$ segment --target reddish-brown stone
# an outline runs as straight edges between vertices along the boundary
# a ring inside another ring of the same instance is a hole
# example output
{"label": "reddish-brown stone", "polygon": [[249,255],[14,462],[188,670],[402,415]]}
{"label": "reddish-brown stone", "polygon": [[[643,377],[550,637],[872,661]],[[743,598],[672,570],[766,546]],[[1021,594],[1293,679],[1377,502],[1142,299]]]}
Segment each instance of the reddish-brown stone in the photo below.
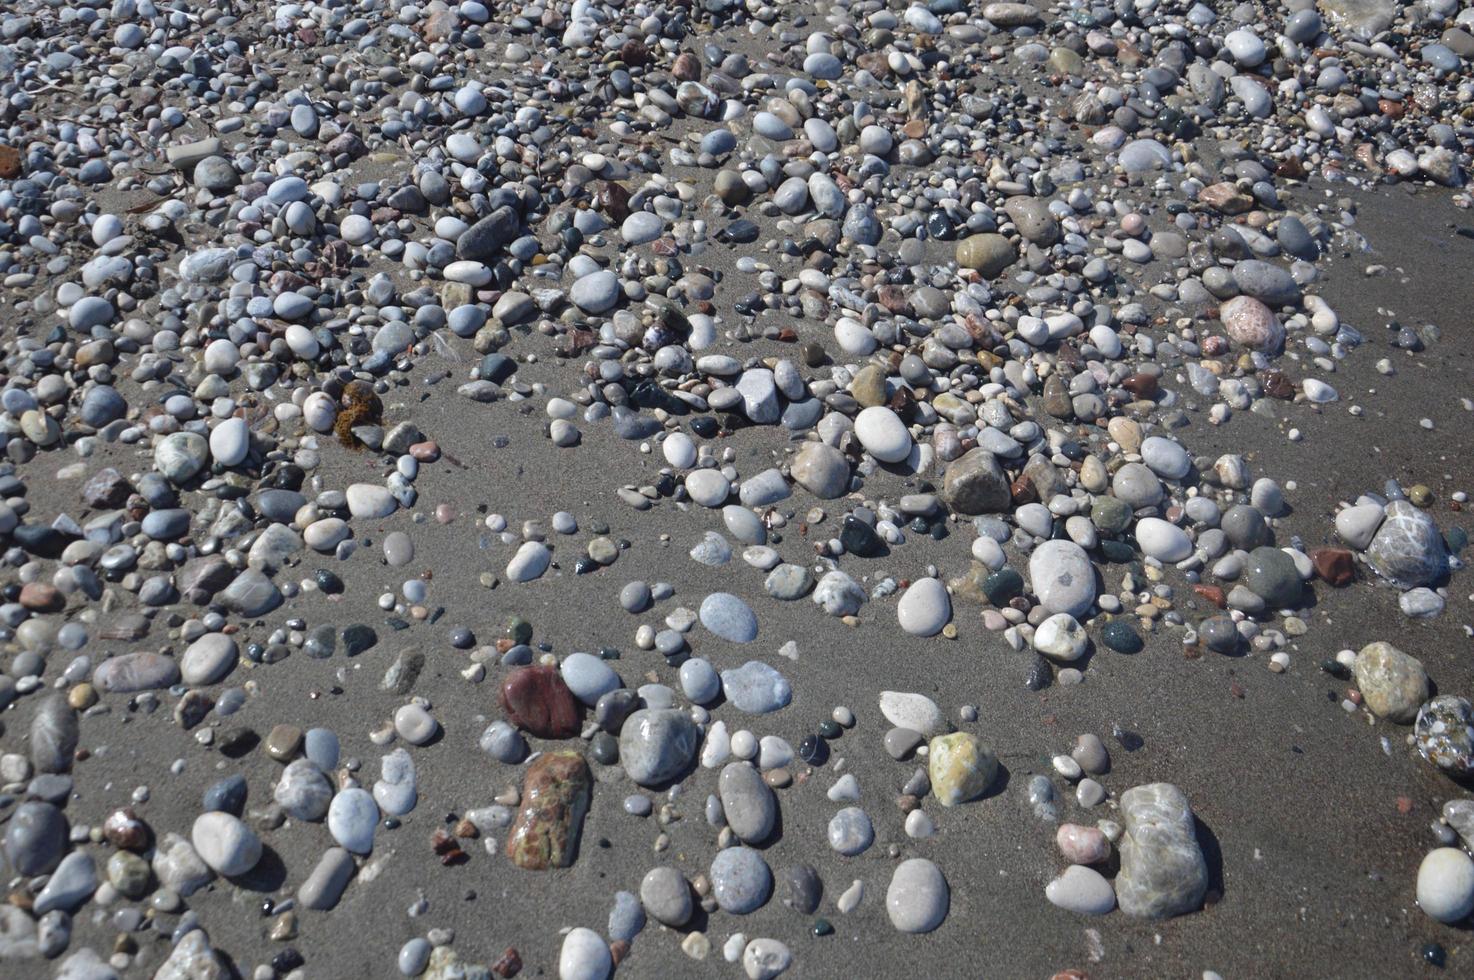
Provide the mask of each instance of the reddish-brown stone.
{"label": "reddish-brown stone", "polygon": [[49,612],[60,610],[65,604],[64,597],[56,587],[47,583],[37,582],[29,582],[22,586],[19,596],[19,603],[28,610]]}
{"label": "reddish-brown stone", "polygon": [[1202,585],[1194,585],[1193,589],[1200,597],[1220,608],[1226,608],[1227,603],[1225,594],[1222,588],[1216,586]]}
{"label": "reddish-brown stone", "polygon": [[1334,587],[1340,587],[1349,584],[1354,578],[1354,562],[1352,552],[1345,549],[1325,547],[1312,550],[1310,556],[1314,569],[1319,577]]}
{"label": "reddish-brown stone", "polygon": [[503,682],[500,693],[502,707],[513,724],[540,738],[560,739],[576,736],[579,732],[578,710],[574,696],[554,667],[537,666],[518,668]]}
{"label": "reddish-brown stone", "polygon": [[523,964],[519,954],[515,947],[508,947],[497,961],[491,966],[491,972],[504,980],[514,977],[522,970]]}
{"label": "reddish-brown stone", "polygon": [[131,808],[123,807],[112,812],[105,818],[102,830],[105,839],[114,846],[124,850],[141,851],[147,847],[152,837],[148,824],[137,816]]}
{"label": "reddish-brown stone", "polygon": [[696,56],[689,52],[684,52],[675,59],[672,65],[672,76],[680,81],[697,81],[700,77],[700,63]]}
{"label": "reddish-brown stone", "polygon": [[582,756],[572,750],[541,754],[527,769],[522,794],[522,805],[505,846],[507,856],[518,866],[527,870],[543,870],[571,865],[576,857],[580,830],[588,805],[592,780],[590,771]]}
{"label": "reddish-brown stone", "polygon": [[1028,476],[1020,475],[1011,482],[1010,489],[1012,502],[1015,507],[1038,501],[1038,494],[1033,482]]}
{"label": "reddish-brown stone", "polygon": [[1265,394],[1271,397],[1283,400],[1293,400],[1295,393],[1295,386],[1284,373],[1278,370],[1271,369],[1263,372],[1262,377],[1262,382]]}
{"label": "reddish-brown stone", "polygon": [[1128,377],[1121,382],[1121,386],[1141,399],[1151,399],[1157,394],[1159,386],[1158,378],[1154,375],[1143,373],[1137,373]]}

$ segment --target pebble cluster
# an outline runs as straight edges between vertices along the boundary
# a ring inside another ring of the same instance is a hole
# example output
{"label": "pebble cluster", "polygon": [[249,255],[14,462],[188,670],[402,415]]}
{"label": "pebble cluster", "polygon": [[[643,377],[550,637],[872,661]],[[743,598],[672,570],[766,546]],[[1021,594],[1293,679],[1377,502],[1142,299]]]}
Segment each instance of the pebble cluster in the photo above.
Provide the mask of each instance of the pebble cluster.
{"label": "pebble cluster", "polygon": [[[431,848],[443,866],[481,865],[482,881],[576,865],[601,796],[627,821],[705,819],[706,852],[675,854],[661,830],[644,877],[611,884],[609,921],[570,923],[540,975],[603,980],[647,941],[723,958],[750,979],[822,975],[843,961],[829,918],[875,903],[902,935],[946,928],[956,889],[938,828],[1004,794],[1025,799],[1061,868],[1039,900],[1080,916],[1189,916],[1215,897],[1188,785],[1111,781],[1111,753],[1154,749],[1122,727],[1035,749],[1053,765],[1009,779],[961,679],[951,704],[919,692],[857,689],[794,743],[766,729],[775,712],[819,710],[784,675],[805,644],[764,624],[771,603],[801,603],[812,617],[1012,654],[989,660],[989,683],[1088,689],[1095,657],[1247,655],[1292,682],[1324,672],[1346,683],[1345,709],[1412,732],[1407,744],[1453,781],[1474,775],[1474,712],[1465,693],[1437,688],[1396,631],[1302,668],[1290,653],[1327,590],[1393,588],[1408,622],[1442,615],[1468,537],[1456,524],[1465,499],[1390,480],[1350,501],[1306,500],[1243,454],[1194,453],[1193,426],[1229,426],[1241,412],[1288,420],[1286,440],[1358,405],[1336,386],[1338,367],[1367,345],[1411,355],[1440,342],[1436,325],[1344,323],[1318,287],[1327,256],[1356,246],[1355,215],[1334,185],[1418,182],[1460,197],[1474,147],[1474,9],[1453,0],[1290,0],[1273,3],[650,0],[646,2],[74,2],[16,1],[0,17],[0,437],[0,641],[0,820],[8,901],[0,907],[0,973],[78,978],[308,977],[349,968],[298,948],[401,850]],[[591,489],[557,487],[572,509],[540,514],[496,489],[508,463],[499,419],[542,419],[534,454],[555,460],[596,452],[614,490],[609,511],[580,517]],[[1409,879],[1431,918],[1465,926],[1474,907],[1474,799],[1451,781],[1436,844]],[[289,839],[318,855],[257,893],[276,954],[254,963],[216,947],[190,896],[259,881]],[[392,969],[409,978],[514,977],[523,958],[432,927],[403,946]],[[134,740],[187,731],[195,749],[170,770],[85,782],[113,753],[93,727],[121,714]],[[420,798],[425,752],[447,740],[478,787],[475,805]],[[354,731],[322,726],[313,704],[370,685],[395,708]],[[804,948],[745,932],[742,918],[776,899],[812,924]],[[467,471],[480,500],[423,500],[416,482],[429,468]],[[785,795],[820,792],[829,800],[827,827],[797,832],[784,822]],[[589,652],[559,649],[559,614],[596,618],[608,645]],[[567,610],[545,596],[573,576],[599,576],[605,606]],[[1325,546],[1278,530],[1292,504],[1326,511]],[[663,551],[667,581],[630,580],[617,565],[628,552]],[[294,698],[297,723],[255,729],[253,703]],[[856,876],[825,882],[802,852],[826,845]],[[709,529],[690,542],[662,533],[661,515],[701,514]],[[220,772],[200,799],[183,799],[170,780],[200,766]],[[895,771],[848,766],[847,742],[881,745]],[[726,590],[694,594],[683,581],[697,565],[723,575]],[[444,579],[472,580],[484,603],[445,603]],[[896,795],[905,837],[880,830],[880,796]],[[447,692],[476,686],[478,714],[446,712]],[[458,526],[457,553],[426,547],[428,528]],[[275,778],[247,780],[244,762],[266,755]],[[312,695],[279,680],[289,659]],[[545,614],[510,617],[533,594]]]}

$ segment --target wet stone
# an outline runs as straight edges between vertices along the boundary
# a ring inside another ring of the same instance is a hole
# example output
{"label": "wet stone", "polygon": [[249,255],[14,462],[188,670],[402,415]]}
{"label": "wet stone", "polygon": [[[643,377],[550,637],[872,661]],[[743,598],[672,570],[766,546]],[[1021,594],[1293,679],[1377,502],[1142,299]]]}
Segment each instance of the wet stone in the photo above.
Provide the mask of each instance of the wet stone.
{"label": "wet stone", "polygon": [[568,867],[575,860],[584,816],[589,805],[592,777],[584,760],[576,752],[551,752],[539,756],[528,768],[523,781],[522,806],[506,842],[506,853],[516,866],[529,870],[544,870],[554,867]]}
{"label": "wet stone", "polygon": [[513,671],[502,684],[500,692],[501,704],[510,722],[540,738],[559,739],[573,737],[579,730],[578,711],[574,696],[554,667],[522,667]]}

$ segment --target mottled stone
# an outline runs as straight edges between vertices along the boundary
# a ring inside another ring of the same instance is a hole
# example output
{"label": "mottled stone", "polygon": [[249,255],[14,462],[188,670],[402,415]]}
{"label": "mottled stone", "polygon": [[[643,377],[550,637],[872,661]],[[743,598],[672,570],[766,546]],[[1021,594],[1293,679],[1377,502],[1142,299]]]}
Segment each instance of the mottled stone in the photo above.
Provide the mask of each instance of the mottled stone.
{"label": "mottled stone", "polygon": [[545,870],[549,868],[570,866],[576,858],[582,823],[589,804],[592,776],[584,759],[577,752],[561,751],[541,754],[527,768],[523,784],[522,805],[505,845],[507,856],[518,866],[527,870]]}
{"label": "mottled stone", "polygon": [[1419,708],[1428,697],[1428,678],[1422,663],[1389,643],[1378,641],[1366,645],[1359,652],[1353,668],[1356,682],[1367,708],[1375,715],[1400,724],[1409,724],[1414,721]]}
{"label": "mottled stone", "polygon": [[1208,884],[1208,868],[1197,840],[1194,818],[1186,797],[1178,787],[1165,783],[1152,783],[1126,790],[1119,801],[1125,831],[1119,842],[1121,868],[1115,883],[1118,903],[1123,911],[1132,916],[1155,919],[1167,918],[1195,911],[1202,905]]}
{"label": "mottled stone", "polygon": [[928,770],[933,794],[942,805],[951,806],[977,798],[986,792],[997,777],[998,765],[996,754],[971,733],[959,732],[932,738],[929,744]]}

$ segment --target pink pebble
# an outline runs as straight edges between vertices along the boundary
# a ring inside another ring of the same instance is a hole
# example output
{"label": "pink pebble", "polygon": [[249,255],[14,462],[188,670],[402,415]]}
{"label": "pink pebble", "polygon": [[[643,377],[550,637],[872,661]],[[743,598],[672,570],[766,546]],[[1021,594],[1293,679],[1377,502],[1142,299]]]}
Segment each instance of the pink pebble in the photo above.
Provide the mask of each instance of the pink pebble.
{"label": "pink pebble", "polygon": [[1124,216],[1121,221],[1121,230],[1126,234],[1133,237],[1138,236],[1145,230],[1146,224],[1145,220],[1142,215],[1132,212]]}
{"label": "pink pebble", "polygon": [[1059,827],[1056,837],[1057,845],[1065,858],[1073,863],[1085,865],[1094,864],[1104,861],[1111,854],[1111,846],[1109,841],[1100,829],[1067,823]]}

